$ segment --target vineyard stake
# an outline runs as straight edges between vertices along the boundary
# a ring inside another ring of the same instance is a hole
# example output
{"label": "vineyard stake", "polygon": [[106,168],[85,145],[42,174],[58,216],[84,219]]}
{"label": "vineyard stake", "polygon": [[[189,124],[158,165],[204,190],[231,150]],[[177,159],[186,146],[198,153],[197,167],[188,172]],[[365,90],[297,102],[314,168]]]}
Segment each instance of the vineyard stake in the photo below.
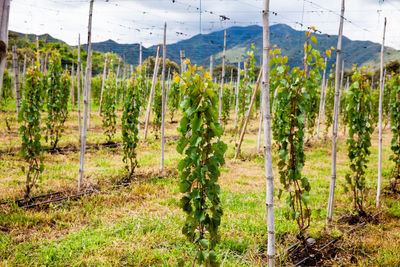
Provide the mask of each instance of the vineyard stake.
{"label": "vineyard stake", "polygon": [[325,84],[326,74],[327,58],[325,58],[325,68],[323,72],[323,76],[321,84],[321,88],[320,103],[319,114],[317,128],[316,137],[317,141],[319,138],[319,134],[320,126],[322,121],[322,117],[325,109]]}
{"label": "vineyard stake", "polygon": [[79,192],[81,187],[84,173],[84,160],[86,144],[86,140],[88,120],[88,95],[90,91],[91,83],[92,64],[92,60],[91,56],[92,56],[91,50],[92,46],[91,40],[92,20],[93,6],[94,0],[90,0],[89,16],[88,29],[88,39],[87,52],[88,50],[87,62],[85,82],[84,99],[84,103],[83,126],[83,132],[81,140],[80,163],[79,167],[78,188]]}
{"label": "vineyard stake", "polygon": [[9,16],[10,4],[10,0],[0,0],[0,9],[1,7],[0,21],[1,25],[0,26],[0,99],[2,94],[3,77],[4,71],[6,64],[7,58],[8,36],[8,28]]}
{"label": "vineyard stake", "polygon": [[166,60],[166,31],[167,25],[165,22],[164,27],[163,50],[163,57],[162,74],[162,78],[161,76],[162,82],[162,115],[161,136],[161,157],[160,170],[163,171],[164,167],[164,153],[165,147],[164,149],[165,143],[164,137],[165,131],[165,122],[166,102],[166,95],[165,80]]}
{"label": "vineyard stake", "polygon": [[106,53],[104,66],[103,71],[102,85],[101,90],[100,101],[99,105],[99,109],[98,113],[100,117],[101,114],[101,111],[103,99],[104,89],[105,82],[106,76],[107,67],[108,53]]}
{"label": "vineyard stake", "polygon": [[340,95],[339,97],[340,89],[339,79],[340,71],[341,52],[342,46],[343,24],[344,13],[345,9],[345,0],[342,0],[341,9],[340,24],[339,29],[337,51],[336,65],[335,80],[335,96],[334,105],[333,124],[332,147],[332,156],[331,177],[329,197],[328,203],[326,223],[330,223],[332,219],[333,208],[334,202],[334,198],[336,178],[337,142],[338,122],[338,117],[340,102]]}
{"label": "vineyard stake", "polygon": [[274,258],[275,254],[275,234],[274,215],[273,192],[273,168],[272,163],[271,140],[271,115],[269,91],[269,73],[270,69],[269,60],[270,45],[269,8],[270,0],[264,0],[263,23],[263,64],[262,71],[263,75],[261,95],[262,97],[263,117],[264,127],[264,161],[266,181],[266,202],[267,224],[267,230],[268,242],[267,248],[268,262],[268,266],[271,267],[275,266],[275,262]]}
{"label": "vineyard stake", "polygon": [[387,21],[385,16],[383,34],[380,58],[380,80],[379,87],[380,85],[379,91],[380,89],[379,96],[379,150],[378,171],[377,191],[376,202],[377,200],[376,205],[378,208],[380,205],[381,182],[382,170],[382,115],[383,111],[382,108],[384,85],[383,73],[384,47],[385,40],[386,26]]}
{"label": "vineyard stake", "polygon": [[246,119],[243,126],[240,137],[235,154],[234,159],[237,159],[240,153],[241,143],[242,145],[243,140],[250,117],[252,108],[254,104],[256,96],[257,91],[258,91],[262,76],[263,71],[260,71],[255,88],[253,92],[250,104],[247,112]]}
{"label": "vineyard stake", "polygon": [[221,123],[222,109],[222,96],[224,88],[225,76],[225,69],[226,51],[226,29],[224,32],[224,40],[223,55],[222,62],[221,87],[219,93],[219,114],[218,123]]}
{"label": "vineyard stake", "polygon": [[153,100],[155,87],[156,85],[158,73],[158,69],[160,64],[160,60],[159,57],[161,45],[158,45],[157,53],[155,63],[152,81],[151,88],[149,96],[148,104],[145,116],[145,123],[144,136],[144,140],[148,139],[147,138],[148,125],[149,121],[151,105]]}
{"label": "vineyard stake", "polygon": [[18,114],[20,110],[20,88],[19,73],[19,69],[17,57],[17,53],[16,46],[12,46],[13,62],[15,86],[16,99],[17,113]]}

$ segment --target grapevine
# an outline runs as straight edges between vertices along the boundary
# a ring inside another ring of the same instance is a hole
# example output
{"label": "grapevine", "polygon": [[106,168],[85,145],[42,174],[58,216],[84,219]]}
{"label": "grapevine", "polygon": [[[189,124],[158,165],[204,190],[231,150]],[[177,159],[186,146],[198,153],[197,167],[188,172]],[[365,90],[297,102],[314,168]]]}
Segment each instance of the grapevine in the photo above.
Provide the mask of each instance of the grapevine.
{"label": "grapevine", "polygon": [[400,78],[398,74],[393,74],[389,85],[391,90],[390,99],[391,123],[391,128],[393,135],[391,142],[391,149],[393,153],[389,158],[395,163],[391,177],[390,186],[393,191],[397,193],[397,187],[400,182],[400,104],[399,106],[400,100]]}
{"label": "grapevine", "polygon": [[[352,84],[350,87],[346,101],[346,108],[347,118],[346,122],[349,127],[349,135],[346,142],[348,149],[348,155],[350,162],[350,172],[346,174],[346,180],[353,194],[354,208],[360,215],[366,214],[363,207],[364,198],[365,180],[365,172],[367,168],[368,158],[370,154],[371,139],[371,135],[373,131],[371,118],[370,120],[367,115],[370,111],[371,108],[370,103],[371,99],[370,94],[370,85],[365,72],[358,71],[354,67],[353,71],[355,71],[352,77]],[[344,190],[349,191],[347,185]]]}
{"label": "grapevine", "polygon": [[139,141],[138,135],[139,131],[137,127],[139,123],[138,118],[139,118],[140,108],[141,103],[137,93],[139,89],[133,77],[129,81],[127,88],[123,114],[122,117],[122,138],[124,154],[123,160],[126,164],[126,167],[129,173],[129,178],[131,179],[133,175],[134,171],[138,164],[136,158],[136,151],[137,145]]}
{"label": "grapevine", "polygon": [[46,122],[46,140],[50,140],[53,150],[57,145],[59,140],[64,130],[63,126],[68,116],[68,102],[70,91],[70,78],[67,72],[62,73],[60,54],[57,52],[53,52],[50,58],[50,63],[48,69],[47,79],[44,85],[46,88],[46,100],[48,115]]}
{"label": "grapevine", "polygon": [[43,159],[41,153],[41,133],[42,131],[40,125],[41,116],[40,112],[43,107],[43,100],[42,91],[43,87],[42,76],[39,63],[36,63],[28,69],[25,79],[24,93],[24,97],[22,102],[18,120],[21,124],[19,131],[22,136],[22,141],[21,152],[22,156],[28,164],[28,171],[23,166],[23,170],[27,175],[26,180],[25,197],[29,197],[32,188],[36,183],[39,178],[40,174],[44,170]]}
{"label": "grapevine", "polygon": [[177,168],[181,172],[180,181],[180,192],[184,194],[180,202],[183,209],[187,216],[182,230],[184,235],[197,246],[197,252],[195,258],[199,263],[214,266],[218,266],[214,249],[219,240],[218,229],[223,214],[219,196],[220,188],[217,182],[220,175],[219,167],[225,163],[224,157],[227,147],[220,139],[223,133],[223,127],[218,123],[218,96],[214,90],[214,86],[208,74],[200,67],[188,65],[188,71],[181,76],[175,76],[175,82],[182,81],[181,86],[182,92],[186,97],[181,104],[183,115],[178,128],[181,137],[177,145],[177,151],[184,156]]}
{"label": "grapevine", "polygon": [[107,142],[111,142],[112,139],[116,132],[116,75],[111,71],[108,75],[105,85],[104,92],[102,110],[101,115],[102,113],[103,119],[102,118],[104,132],[107,137]]}

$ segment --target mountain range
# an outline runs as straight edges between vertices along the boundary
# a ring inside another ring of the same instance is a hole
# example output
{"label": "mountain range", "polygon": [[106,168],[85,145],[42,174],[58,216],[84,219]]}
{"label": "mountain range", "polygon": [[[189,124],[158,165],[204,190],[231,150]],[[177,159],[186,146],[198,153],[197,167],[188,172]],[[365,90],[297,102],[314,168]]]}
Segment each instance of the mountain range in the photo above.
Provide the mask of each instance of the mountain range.
{"label": "mountain range", "polygon": [[[196,35],[188,39],[167,45],[167,57],[172,60],[178,63],[180,60],[180,50],[184,50],[186,57],[190,59],[194,63],[208,66],[210,56],[214,55],[214,65],[221,64],[223,47],[224,30],[220,30],[208,34]],[[262,27],[257,25],[251,25],[242,27],[238,26],[232,27],[226,29],[227,37],[227,49],[226,54],[227,64],[237,64],[238,61],[242,61],[246,58],[246,54],[253,42],[255,46],[255,59],[259,65],[262,54]],[[270,37],[271,45],[275,45],[281,49],[283,55],[288,57],[288,64],[291,66],[298,66],[302,65],[303,53],[303,44],[306,39],[305,31],[298,31],[285,24],[275,24],[270,27]],[[376,69],[379,64],[379,56],[381,45],[370,41],[362,41],[352,40],[344,36],[342,46],[342,57],[345,61],[345,68],[350,69],[355,63],[359,66],[364,65],[370,65]],[[130,64],[137,64],[139,60],[139,44],[120,44],[112,40],[107,41],[92,43],[93,50],[101,52],[114,52],[125,58],[126,62]],[[333,35],[313,33],[318,41],[315,47],[322,52],[337,45],[337,35]],[[385,47],[385,62],[389,62],[400,58],[400,51],[390,47]],[[158,44],[148,47],[142,47],[143,59],[149,56],[155,56]],[[334,64],[336,57],[336,53],[334,50],[331,57],[328,61],[328,68]],[[50,42],[58,41],[48,35],[43,35]],[[86,49],[86,45],[82,46]]]}

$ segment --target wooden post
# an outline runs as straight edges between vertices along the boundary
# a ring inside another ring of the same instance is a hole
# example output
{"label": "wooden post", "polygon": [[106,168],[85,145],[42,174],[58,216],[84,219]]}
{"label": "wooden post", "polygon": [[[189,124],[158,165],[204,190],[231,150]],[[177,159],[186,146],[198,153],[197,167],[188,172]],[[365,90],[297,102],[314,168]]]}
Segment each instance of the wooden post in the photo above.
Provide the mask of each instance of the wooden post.
{"label": "wooden post", "polygon": [[100,117],[101,115],[101,111],[103,98],[105,82],[107,69],[108,55],[108,53],[106,53],[104,66],[103,71],[103,73],[102,84],[100,98],[99,109],[98,113]]}
{"label": "wooden post", "polygon": [[36,38],[36,45],[37,59],[36,57],[37,62],[41,63],[40,62],[40,58],[39,49],[40,49],[39,44],[39,39],[37,35]]}
{"label": "wooden post", "polygon": [[325,101],[325,84],[326,74],[327,58],[325,58],[325,68],[323,72],[323,75],[321,85],[320,103],[318,120],[316,136],[317,141],[319,138],[319,136],[320,126],[322,122],[322,120],[321,120],[324,113]]}
{"label": "wooden post", "polygon": [[211,54],[210,59],[210,70],[209,71],[211,79],[213,79],[213,57]]}
{"label": "wooden post", "polygon": [[185,51],[183,50],[180,51],[181,71],[181,75],[186,71],[185,58]]}
{"label": "wooden post", "polygon": [[22,80],[22,89],[25,83],[25,77],[26,69],[27,57],[25,52],[24,57],[24,63],[23,67]]}
{"label": "wooden post", "polygon": [[75,98],[74,81],[74,61],[72,60],[71,77],[71,97],[72,107],[72,111],[74,111],[75,103]]}
{"label": "wooden post", "polygon": [[126,96],[126,82],[125,84],[126,78],[126,67],[124,64],[123,70],[122,85],[123,93],[122,106],[122,110],[124,109],[124,105]]}
{"label": "wooden post", "polygon": [[384,55],[384,45],[385,41],[386,25],[387,21],[385,16],[384,24],[383,35],[381,50],[380,61],[380,82],[379,103],[379,149],[378,170],[377,192],[376,201],[376,206],[379,207],[380,205],[381,182],[382,170],[382,117],[383,113],[382,106],[383,99],[384,83],[383,73]]}
{"label": "wooden post", "polygon": [[81,84],[81,63],[80,52],[81,48],[80,43],[80,33],[78,36],[78,52],[77,71],[77,88],[78,106],[78,115],[79,137],[79,141],[81,141],[82,135],[82,127],[81,108],[81,88],[80,90]]}
{"label": "wooden post", "polygon": [[4,70],[6,66],[7,55],[8,41],[8,28],[9,16],[10,4],[10,0],[0,0],[0,33],[0,97],[1,99],[2,92],[3,78]]}
{"label": "wooden post", "polygon": [[260,112],[259,125],[259,129],[257,143],[257,152],[260,152],[261,144],[262,127],[263,126],[262,123],[263,121],[262,116],[263,118],[262,113],[262,100],[261,98],[260,105]]}
{"label": "wooden post", "polygon": [[16,46],[12,46],[13,62],[14,73],[15,87],[16,98],[17,114],[19,113],[20,109],[20,90],[19,73],[19,69],[17,57],[17,53]]}
{"label": "wooden post", "polygon": [[237,146],[234,158],[235,158],[236,160],[240,153],[241,143],[242,145],[243,140],[250,117],[251,111],[255,101],[257,91],[258,91],[262,76],[262,71],[260,71],[255,88],[253,92],[249,108],[248,108],[246,116],[246,119],[243,126],[240,137],[239,142]]}
{"label": "wooden post", "polygon": [[162,78],[162,115],[161,136],[161,157],[160,170],[163,171],[164,167],[164,150],[165,142],[164,138],[165,132],[165,122],[166,102],[166,95],[165,80],[166,60],[166,29],[167,25],[165,22],[164,26],[164,30],[163,49],[163,58],[162,75],[161,80]]}
{"label": "wooden post", "polygon": [[[92,96],[91,92],[92,88],[91,90],[91,85],[89,86],[88,97],[88,127],[90,130],[91,126],[91,105],[92,107],[91,103],[92,101],[91,96]],[[91,58],[93,58],[93,51],[91,51]],[[92,73],[89,74],[92,76]],[[86,83],[86,79],[85,77],[85,81]],[[91,79],[90,77],[90,81],[91,83]]]}
{"label": "wooden post", "polygon": [[150,92],[149,97],[148,104],[145,116],[145,123],[144,136],[144,140],[146,140],[147,136],[148,126],[151,108],[151,105],[153,100],[154,92],[157,80],[159,64],[160,64],[160,60],[159,57],[161,45],[159,45],[157,51],[156,59],[154,69],[152,83]]}
{"label": "wooden post", "polygon": [[332,219],[333,211],[334,200],[336,177],[336,173],[337,139],[338,125],[340,101],[340,70],[341,54],[342,44],[343,26],[343,22],[345,7],[345,0],[342,0],[341,9],[340,24],[339,29],[337,49],[336,67],[335,78],[335,91],[334,106],[333,123],[332,146],[332,156],[331,177],[329,197],[328,204],[327,213],[327,217],[326,222],[330,223]]}
{"label": "wooden post", "polygon": [[43,72],[47,73],[47,68],[48,56],[48,52],[45,53],[43,68]]}
{"label": "wooden post", "polygon": [[123,58],[119,57],[119,60],[117,68],[116,80],[115,87],[116,85],[115,94],[115,104],[117,107],[118,99],[117,101],[118,93],[118,80],[120,73],[121,59]]}
{"label": "wooden post", "polygon": [[273,182],[274,179],[273,174],[271,145],[271,112],[269,94],[269,68],[270,70],[269,61],[270,43],[269,30],[270,32],[269,23],[269,0],[264,0],[265,8],[263,12],[263,65],[262,70],[263,74],[262,91],[263,120],[264,124],[264,159],[266,182],[266,201],[267,223],[267,236],[268,234],[267,248],[268,266],[271,267],[275,266],[275,230],[274,217]]}
{"label": "wooden post", "polygon": [[85,81],[84,100],[84,104],[83,127],[83,132],[81,140],[80,163],[79,167],[78,188],[79,192],[82,184],[84,172],[84,160],[86,144],[86,139],[88,120],[88,95],[90,91],[91,84],[92,62],[92,55],[91,51],[92,47],[91,40],[92,18],[94,0],[90,0],[89,16],[88,29],[88,39],[87,52],[88,50],[86,73]]}
{"label": "wooden post", "polygon": [[221,123],[222,111],[222,97],[224,88],[225,80],[225,69],[226,51],[226,29],[224,32],[224,45],[223,50],[222,67],[221,82],[221,86],[219,94],[219,114],[218,123]]}
{"label": "wooden post", "polygon": [[240,78],[241,74],[239,73],[241,72],[240,67],[240,62],[238,62],[238,69],[237,80],[235,96],[235,113],[234,128],[238,127],[237,126],[238,114],[239,96],[240,80]]}

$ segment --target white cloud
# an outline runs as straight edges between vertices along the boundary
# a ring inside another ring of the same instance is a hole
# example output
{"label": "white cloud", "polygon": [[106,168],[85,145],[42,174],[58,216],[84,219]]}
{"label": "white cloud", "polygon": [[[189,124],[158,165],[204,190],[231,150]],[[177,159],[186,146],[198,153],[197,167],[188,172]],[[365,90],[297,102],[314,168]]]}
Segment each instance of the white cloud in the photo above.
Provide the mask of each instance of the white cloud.
{"label": "white cloud", "polygon": [[[95,0],[93,23],[93,42],[112,39],[120,43],[134,43],[142,41],[145,46],[153,45],[162,41],[163,25],[166,20],[168,27],[167,42],[171,43],[190,37],[200,32],[199,0],[176,0],[174,4],[172,0],[108,0]],[[86,42],[88,14],[88,0],[12,0],[11,5],[10,24],[9,28],[19,32],[40,34],[47,33],[70,44],[77,44],[77,37],[80,32],[82,43]],[[345,16],[347,20],[344,28],[344,34],[351,39],[380,42],[382,37],[383,17],[388,17],[387,36],[387,45],[400,48],[399,25],[397,21],[400,14],[400,2],[393,0],[385,0],[384,4],[379,4],[379,0],[352,0],[347,3]],[[271,23],[285,23],[297,29],[304,29],[308,26],[315,26],[324,33],[337,34],[340,8],[340,0],[271,0],[271,10],[278,14],[271,16]],[[232,26],[241,25],[261,24],[261,18],[262,0],[202,0],[202,32],[206,33]],[[230,18],[230,20],[221,21],[220,14]],[[304,23],[302,28],[299,23]]]}

